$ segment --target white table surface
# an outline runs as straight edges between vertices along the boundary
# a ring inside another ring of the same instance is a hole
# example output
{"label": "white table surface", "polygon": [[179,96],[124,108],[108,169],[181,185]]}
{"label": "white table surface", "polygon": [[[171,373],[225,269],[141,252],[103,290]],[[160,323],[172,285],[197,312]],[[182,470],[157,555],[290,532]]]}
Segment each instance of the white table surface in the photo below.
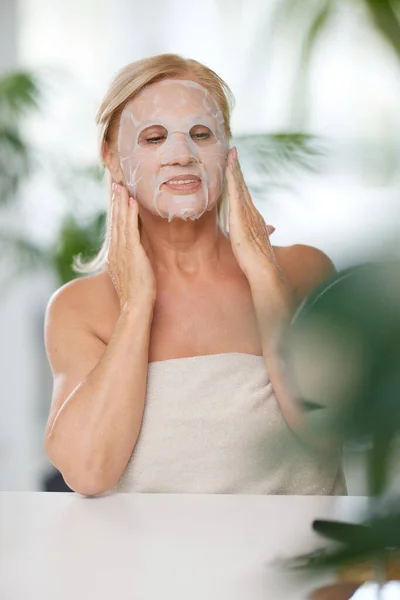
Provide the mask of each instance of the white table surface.
{"label": "white table surface", "polygon": [[266,600],[301,600],[307,597],[308,591],[330,580],[327,576],[318,580],[298,579],[281,571],[271,563],[278,558],[288,557],[311,550],[324,542],[310,531],[313,518],[354,518],[366,502],[366,498],[295,496],[133,494],[117,494],[88,498],[69,493],[23,492],[0,492],[0,600],[7,600],[112,600]]}

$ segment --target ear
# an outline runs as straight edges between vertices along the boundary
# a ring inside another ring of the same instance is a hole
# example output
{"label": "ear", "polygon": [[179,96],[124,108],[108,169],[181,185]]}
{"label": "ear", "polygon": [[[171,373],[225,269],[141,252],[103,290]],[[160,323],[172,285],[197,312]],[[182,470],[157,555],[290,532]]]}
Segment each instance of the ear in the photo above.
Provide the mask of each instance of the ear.
{"label": "ear", "polygon": [[103,146],[103,150],[102,155],[104,163],[111,175],[113,180],[118,183],[125,181],[120,167],[119,160],[118,152],[112,149],[107,141],[105,141]]}

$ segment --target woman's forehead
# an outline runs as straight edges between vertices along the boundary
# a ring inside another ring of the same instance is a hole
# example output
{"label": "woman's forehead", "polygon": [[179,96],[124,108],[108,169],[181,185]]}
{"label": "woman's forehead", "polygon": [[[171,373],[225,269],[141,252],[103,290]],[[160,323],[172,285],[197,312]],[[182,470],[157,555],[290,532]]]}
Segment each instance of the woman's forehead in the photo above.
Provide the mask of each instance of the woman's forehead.
{"label": "woman's forehead", "polygon": [[205,114],[216,118],[219,112],[219,108],[216,102],[206,89],[196,82],[185,80],[176,80],[168,79],[148,85],[127,104],[126,108],[138,123],[145,122],[158,116],[163,117],[186,117],[190,115],[198,115]]}

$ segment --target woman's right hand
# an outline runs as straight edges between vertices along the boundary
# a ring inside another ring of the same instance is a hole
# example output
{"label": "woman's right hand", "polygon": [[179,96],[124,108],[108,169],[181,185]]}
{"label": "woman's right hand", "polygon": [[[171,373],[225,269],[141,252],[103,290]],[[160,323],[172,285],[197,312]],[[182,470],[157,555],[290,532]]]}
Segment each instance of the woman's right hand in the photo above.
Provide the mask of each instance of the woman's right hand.
{"label": "woman's right hand", "polygon": [[111,230],[111,238],[108,256],[108,263],[107,270],[118,295],[121,309],[128,309],[137,305],[140,301],[154,304],[156,297],[156,281],[153,269],[149,259],[141,243],[140,238],[138,215],[138,204],[136,199],[130,198],[127,190],[124,186],[114,183],[110,226]]}

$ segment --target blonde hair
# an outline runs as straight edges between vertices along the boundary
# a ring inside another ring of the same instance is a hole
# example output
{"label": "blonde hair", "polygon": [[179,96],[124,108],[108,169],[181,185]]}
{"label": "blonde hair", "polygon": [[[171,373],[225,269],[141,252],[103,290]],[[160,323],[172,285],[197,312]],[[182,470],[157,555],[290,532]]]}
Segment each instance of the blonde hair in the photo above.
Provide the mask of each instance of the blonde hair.
{"label": "blonde hair", "polygon": [[[228,140],[231,138],[230,117],[234,102],[233,94],[227,84],[212,70],[195,60],[187,59],[175,54],[161,54],[131,63],[118,72],[111,84],[98,110],[96,117],[96,122],[99,128],[99,146],[101,161],[104,162],[104,152],[106,143],[111,146],[116,143],[117,134],[121,115],[126,104],[147,85],[169,78],[194,80],[201,85],[211,94],[218,104],[223,115],[226,136]],[[89,274],[104,270],[106,263],[111,239],[110,234],[112,195],[112,179],[109,173],[109,198],[103,244],[95,257],[87,261],[81,260],[81,253],[73,258],[72,268],[76,273]],[[228,213],[227,191],[225,185],[218,203],[218,224],[223,232],[227,233]]]}

